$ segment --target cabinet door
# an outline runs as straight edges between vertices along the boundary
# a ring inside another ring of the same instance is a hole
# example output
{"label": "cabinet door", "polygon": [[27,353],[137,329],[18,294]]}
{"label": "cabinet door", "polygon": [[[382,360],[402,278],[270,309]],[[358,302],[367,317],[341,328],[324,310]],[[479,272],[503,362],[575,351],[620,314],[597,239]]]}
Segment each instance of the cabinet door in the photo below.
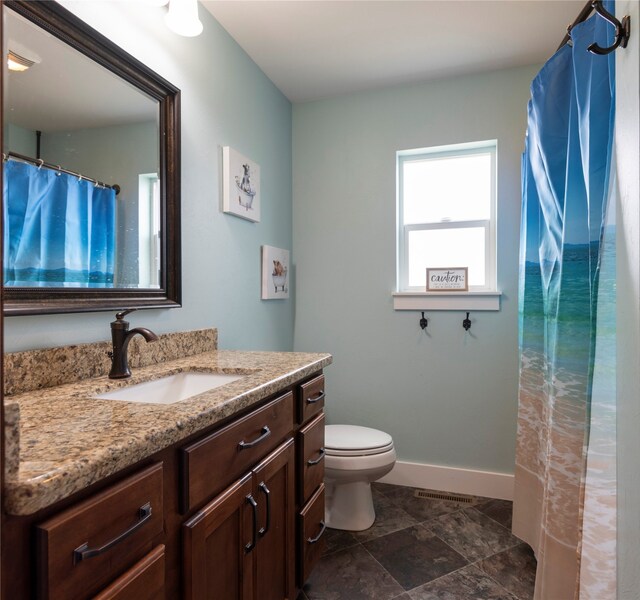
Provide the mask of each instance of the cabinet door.
{"label": "cabinet door", "polygon": [[265,458],[253,471],[254,487],[259,508],[259,520],[258,541],[255,552],[256,584],[256,598],[262,600],[295,600],[295,483],[294,478],[295,466],[294,439],[290,439]]}
{"label": "cabinet door", "polygon": [[255,549],[257,538],[257,504],[253,494],[253,480],[249,473],[225,490],[183,525],[184,599],[189,600],[251,600],[254,596],[253,581]]}

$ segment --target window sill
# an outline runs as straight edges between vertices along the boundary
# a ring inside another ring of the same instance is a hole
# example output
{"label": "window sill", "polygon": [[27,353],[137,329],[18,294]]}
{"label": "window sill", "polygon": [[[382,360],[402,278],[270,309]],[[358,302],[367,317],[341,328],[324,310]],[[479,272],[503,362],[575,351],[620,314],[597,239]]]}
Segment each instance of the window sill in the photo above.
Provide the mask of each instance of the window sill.
{"label": "window sill", "polygon": [[393,292],[394,310],[454,310],[469,311],[473,310],[500,311],[500,304],[501,292]]}

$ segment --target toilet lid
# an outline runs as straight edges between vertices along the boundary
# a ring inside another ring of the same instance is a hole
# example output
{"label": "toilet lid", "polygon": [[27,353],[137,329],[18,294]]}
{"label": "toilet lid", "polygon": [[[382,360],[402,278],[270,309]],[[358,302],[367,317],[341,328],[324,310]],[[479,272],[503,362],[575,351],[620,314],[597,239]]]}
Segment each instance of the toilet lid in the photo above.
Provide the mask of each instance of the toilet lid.
{"label": "toilet lid", "polygon": [[327,425],[325,428],[325,449],[327,454],[332,455],[364,455],[379,454],[393,449],[393,441],[390,435],[384,432],[374,429],[366,427],[350,425]]}

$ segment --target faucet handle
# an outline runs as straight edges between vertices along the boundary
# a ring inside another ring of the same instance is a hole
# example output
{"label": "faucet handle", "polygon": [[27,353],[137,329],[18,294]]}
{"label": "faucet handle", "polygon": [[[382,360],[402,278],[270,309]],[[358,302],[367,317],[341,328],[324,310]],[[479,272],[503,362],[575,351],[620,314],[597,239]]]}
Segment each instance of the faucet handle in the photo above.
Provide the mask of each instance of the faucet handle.
{"label": "faucet handle", "polygon": [[115,317],[118,321],[122,321],[126,315],[137,310],[137,308],[132,308],[116,313]]}

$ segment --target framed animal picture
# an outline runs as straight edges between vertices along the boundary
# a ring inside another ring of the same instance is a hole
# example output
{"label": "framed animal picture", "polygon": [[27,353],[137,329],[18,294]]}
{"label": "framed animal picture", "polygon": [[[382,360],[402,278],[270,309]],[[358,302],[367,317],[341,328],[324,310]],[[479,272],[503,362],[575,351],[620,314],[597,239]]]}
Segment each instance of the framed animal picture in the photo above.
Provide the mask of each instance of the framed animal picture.
{"label": "framed animal picture", "polygon": [[270,246],[264,245],[262,248],[262,299],[284,299],[289,298],[290,274],[290,251]]}
{"label": "framed animal picture", "polygon": [[224,146],[223,151],[223,211],[254,222],[260,222],[260,207],[261,203],[260,190],[260,166],[228,146]]}

